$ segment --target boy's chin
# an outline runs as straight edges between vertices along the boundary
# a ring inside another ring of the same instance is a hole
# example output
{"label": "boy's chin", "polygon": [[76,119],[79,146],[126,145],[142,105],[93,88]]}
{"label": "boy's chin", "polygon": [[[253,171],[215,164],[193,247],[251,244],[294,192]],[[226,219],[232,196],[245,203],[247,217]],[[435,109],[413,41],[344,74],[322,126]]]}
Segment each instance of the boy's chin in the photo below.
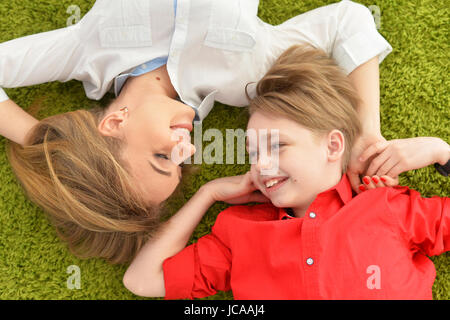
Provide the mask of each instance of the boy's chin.
{"label": "boy's chin", "polygon": [[274,197],[268,197],[273,205],[276,207],[281,208],[291,207],[289,202],[282,199],[279,198],[281,197],[277,197],[273,196]]}

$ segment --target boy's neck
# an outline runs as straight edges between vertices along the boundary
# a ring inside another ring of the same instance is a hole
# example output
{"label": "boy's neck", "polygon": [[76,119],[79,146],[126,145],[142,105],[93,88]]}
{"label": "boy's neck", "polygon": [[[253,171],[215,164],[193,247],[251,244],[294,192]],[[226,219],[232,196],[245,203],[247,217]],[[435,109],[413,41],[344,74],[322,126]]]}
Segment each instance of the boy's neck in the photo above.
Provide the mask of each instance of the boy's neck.
{"label": "boy's neck", "polygon": [[309,208],[314,201],[320,193],[324,192],[336,186],[341,180],[343,176],[343,172],[338,172],[338,174],[334,177],[333,178],[328,180],[320,189],[321,191],[317,192],[314,196],[313,199],[304,204],[303,206],[295,208],[292,208],[293,214],[294,212],[295,217],[300,218],[304,216],[307,212]]}

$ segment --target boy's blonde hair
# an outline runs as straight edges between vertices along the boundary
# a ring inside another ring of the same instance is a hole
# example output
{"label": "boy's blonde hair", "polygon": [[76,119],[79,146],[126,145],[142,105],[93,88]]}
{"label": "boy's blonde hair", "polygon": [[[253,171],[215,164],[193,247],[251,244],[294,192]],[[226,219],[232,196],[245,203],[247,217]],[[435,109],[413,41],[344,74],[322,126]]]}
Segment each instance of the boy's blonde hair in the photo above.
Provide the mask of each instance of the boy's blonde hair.
{"label": "boy's blonde hair", "polygon": [[250,115],[258,111],[273,116],[285,117],[312,131],[316,141],[334,129],[338,129],[343,133],[345,140],[345,149],[342,162],[342,172],[346,172],[354,142],[361,132],[361,124],[356,111],[360,100],[350,81],[333,59],[328,57],[324,51],[305,45],[295,45],[286,50],[275,62],[262,79],[256,85],[256,97],[252,98],[247,95],[249,101],[249,111]]}

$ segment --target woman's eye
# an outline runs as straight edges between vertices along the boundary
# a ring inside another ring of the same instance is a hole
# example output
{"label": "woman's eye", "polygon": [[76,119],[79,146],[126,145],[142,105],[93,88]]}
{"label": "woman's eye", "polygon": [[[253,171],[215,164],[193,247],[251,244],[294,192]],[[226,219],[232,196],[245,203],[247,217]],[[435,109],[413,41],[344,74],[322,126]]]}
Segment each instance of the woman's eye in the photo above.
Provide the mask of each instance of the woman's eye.
{"label": "woman's eye", "polygon": [[162,154],[155,154],[156,157],[161,158],[166,160],[170,160],[169,159],[166,155]]}

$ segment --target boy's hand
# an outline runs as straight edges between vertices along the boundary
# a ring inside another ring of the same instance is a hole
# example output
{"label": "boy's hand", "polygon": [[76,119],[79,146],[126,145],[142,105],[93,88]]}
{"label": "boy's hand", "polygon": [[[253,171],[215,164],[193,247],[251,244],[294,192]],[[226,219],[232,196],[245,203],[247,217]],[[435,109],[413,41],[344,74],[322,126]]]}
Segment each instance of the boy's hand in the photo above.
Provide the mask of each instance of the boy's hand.
{"label": "boy's hand", "polygon": [[250,172],[245,173],[247,174],[242,175],[220,178],[210,181],[203,186],[207,189],[214,201],[223,201],[230,204],[239,204],[251,202],[270,202],[270,200],[261,193],[252,183]]}

